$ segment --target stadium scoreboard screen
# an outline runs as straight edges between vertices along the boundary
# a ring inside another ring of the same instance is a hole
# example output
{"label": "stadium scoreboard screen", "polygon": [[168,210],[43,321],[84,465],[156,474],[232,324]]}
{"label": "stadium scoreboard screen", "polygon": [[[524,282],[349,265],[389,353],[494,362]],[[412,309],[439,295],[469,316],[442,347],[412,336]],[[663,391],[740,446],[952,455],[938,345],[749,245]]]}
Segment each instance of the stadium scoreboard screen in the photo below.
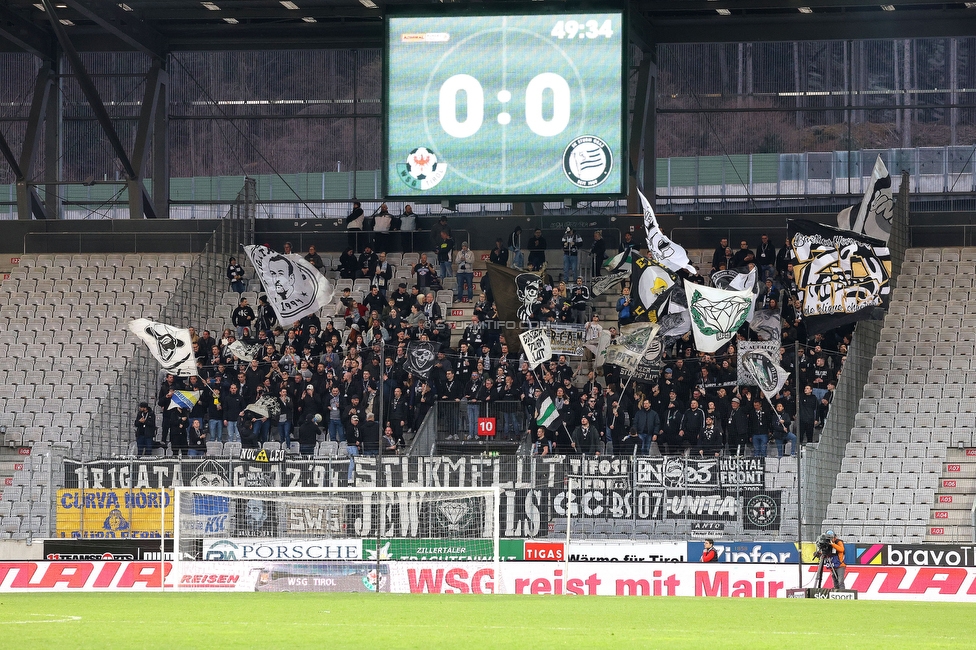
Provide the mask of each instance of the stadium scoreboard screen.
{"label": "stadium scoreboard screen", "polygon": [[624,62],[626,38],[622,12],[595,13],[577,12],[539,15],[424,16],[387,14],[386,109],[385,195],[396,198],[529,198],[587,196],[611,197],[625,194],[627,176],[624,143]]}

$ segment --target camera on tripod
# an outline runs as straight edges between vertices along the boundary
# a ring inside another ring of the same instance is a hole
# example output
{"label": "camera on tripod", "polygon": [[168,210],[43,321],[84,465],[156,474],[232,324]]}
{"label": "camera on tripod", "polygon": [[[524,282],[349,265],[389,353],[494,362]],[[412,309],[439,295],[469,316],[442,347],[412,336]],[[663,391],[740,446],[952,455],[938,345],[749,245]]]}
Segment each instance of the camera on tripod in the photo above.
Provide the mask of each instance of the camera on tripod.
{"label": "camera on tripod", "polygon": [[824,533],[815,542],[817,550],[814,555],[815,559],[830,557],[835,550],[831,544],[831,537]]}

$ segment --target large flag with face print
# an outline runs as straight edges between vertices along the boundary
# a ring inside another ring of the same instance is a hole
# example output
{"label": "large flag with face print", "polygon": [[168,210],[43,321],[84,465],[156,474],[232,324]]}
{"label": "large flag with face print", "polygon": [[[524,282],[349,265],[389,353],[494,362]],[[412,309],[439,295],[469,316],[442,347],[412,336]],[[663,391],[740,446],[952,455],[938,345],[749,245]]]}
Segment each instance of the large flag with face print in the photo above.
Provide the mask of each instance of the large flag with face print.
{"label": "large flag with face print", "polygon": [[267,247],[250,245],[243,247],[267,292],[268,301],[282,326],[288,326],[304,317],[317,312],[331,303],[334,293],[334,287],[318,270],[299,255],[279,253]]}
{"label": "large flag with face print", "polygon": [[746,322],[753,305],[753,295],[751,291],[731,291],[699,285],[685,280],[685,291],[687,295],[696,349],[701,352],[711,353],[716,351],[733,340],[740,327]]}
{"label": "large flag with face print", "polygon": [[797,260],[794,266],[794,278],[797,285],[807,335],[811,336],[859,320],[879,318],[890,302],[891,257],[886,242],[806,220],[788,220],[788,231]]}
{"label": "large flag with face print", "polygon": [[656,220],[652,207],[643,194],[638,190],[644,212],[644,222],[648,246],[648,256],[672,272],[676,272],[683,269],[693,274],[697,273],[695,267],[691,264],[687,253],[683,247],[669,239],[661,230]]}
{"label": "large flag with face print", "polygon": [[846,208],[839,213],[837,219],[839,228],[878,239],[886,243],[890,236],[893,213],[892,181],[889,173],[879,154],[865,193],[859,205]]}
{"label": "large flag with face print", "polygon": [[499,326],[512,353],[518,355],[521,351],[521,343],[519,336],[523,330],[523,323],[529,320],[532,315],[534,306],[542,294],[543,282],[541,273],[523,271],[496,264],[487,264],[487,272],[498,315]]}
{"label": "large flag with face print", "polygon": [[127,328],[147,345],[151,353],[165,371],[176,376],[187,377],[197,375],[196,360],[194,354],[189,330],[170,326],[147,319],[140,319],[131,320]]}

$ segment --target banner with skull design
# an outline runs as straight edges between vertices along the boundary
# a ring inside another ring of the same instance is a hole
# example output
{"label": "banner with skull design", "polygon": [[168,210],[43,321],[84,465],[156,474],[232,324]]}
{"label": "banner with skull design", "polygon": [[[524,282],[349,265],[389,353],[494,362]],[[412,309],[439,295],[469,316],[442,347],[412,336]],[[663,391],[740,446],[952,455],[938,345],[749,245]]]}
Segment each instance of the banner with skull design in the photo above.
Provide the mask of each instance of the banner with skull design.
{"label": "banner with skull design", "polygon": [[523,330],[523,323],[531,318],[536,303],[540,300],[543,290],[543,277],[540,273],[528,272],[510,268],[497,264],[488,264],[486,268],[498,315],[500,329],[511,352],[516,355],[521,353],[521,343],[518,337]]}
{"label": "banner with skull design", "polygon": [[405,366],[407,371],[415,375],[427,379],[436,362],[437,355],[441,344],[428,341],[417,341],[409,343],[406,353],[406,361]]}
{"label": "banner with skull design", "polygon": [[131,321],[128,325],[129,330],[145,343],[152,354],[160,364],[163,370],[176,376],[187,377],[197,375],[196,361],[193,350],[189,330],[174,327],[146,319],[141,318]]}

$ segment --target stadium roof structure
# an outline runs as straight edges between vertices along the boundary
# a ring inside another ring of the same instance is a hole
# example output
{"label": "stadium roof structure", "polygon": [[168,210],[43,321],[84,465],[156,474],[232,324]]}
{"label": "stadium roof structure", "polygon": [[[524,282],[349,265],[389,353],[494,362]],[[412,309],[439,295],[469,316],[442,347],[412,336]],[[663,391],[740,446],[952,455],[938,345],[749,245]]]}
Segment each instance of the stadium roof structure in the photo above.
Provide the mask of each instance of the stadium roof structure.
{"label": "stadium roof structure", "polygon": [[[408,7],[451,13],[518,10],[553,11],[605,8],[611,3],[574,4],[547,0],[529,3],[495,1],[337,0],[4,0],[0,5],[0,51],[26,51],[47,59],[56,51],[58,26],[65,29],[77,51],[143,51],[158,59],[171,51],[216,50],[244,50],[382,47],[385,12]],[[819,40],[964,36],[971,35],[976,2],[948,2],[937,0],[754,0],[628,0],[632,41],[648,50],[655,43]]]}

